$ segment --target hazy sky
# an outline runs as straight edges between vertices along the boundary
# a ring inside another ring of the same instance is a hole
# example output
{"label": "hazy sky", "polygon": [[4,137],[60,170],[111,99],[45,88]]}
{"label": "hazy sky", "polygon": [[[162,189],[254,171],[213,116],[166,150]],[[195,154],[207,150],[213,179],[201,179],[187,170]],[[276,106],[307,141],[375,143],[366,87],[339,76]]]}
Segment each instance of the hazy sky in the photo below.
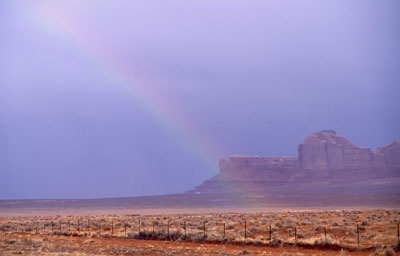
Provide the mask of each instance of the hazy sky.
{"label": "hazy sky", "polygon": [[335,0],[329,1],[266,1],[204,1],[152,1],[32,1],[2,0],[0,4],[0,199],[35,198],[81,198],[131,196],[184,192],[218,173],[218,159],[233,154],[243,154],[269,156],[297,156],[297,147],[310,132],[333,128],[357,145],[376,148],[400,137],[400,1]]}

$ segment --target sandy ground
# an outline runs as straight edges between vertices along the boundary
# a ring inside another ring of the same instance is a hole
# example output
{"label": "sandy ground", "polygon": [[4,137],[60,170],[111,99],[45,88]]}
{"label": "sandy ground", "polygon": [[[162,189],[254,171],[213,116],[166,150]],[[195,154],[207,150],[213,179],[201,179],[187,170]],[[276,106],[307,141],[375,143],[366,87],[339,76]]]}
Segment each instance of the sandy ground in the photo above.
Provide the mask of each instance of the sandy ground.
{"label": "sandy ground", "polygon": [[102,215],[98,211],[96,215],[89,215],[95,211],[91,210],[87,212],[78,211],[76,215],[72,215],[65,211],[63,215],[57,215],[52,212],[45,211],[43,216],[16,216],[0,217],[0,255],[162,255],[303,255],[394,255],[398,254],[398,224],[400,220],[400,209],[326,210],[291,210],[232,212],[209,212],[210,208],[202,211],[183,213],[177,209],[173,211],[154,211],[141,214]]}
{"label": "sandy ground", "polygon": [[[25,216],[90,216],[113,215],[144,215],[167,214],[196,214],[219,213],[228,213],[237,212],[246,213],[269,212],[287,212],[289,211],[294,212],[303,211],[301,212],[310,211],[333,211],[340,210],[355,211],[359,210],[364,211],[379,209],[375,207],[357,206],[348,207],[279,207],[220,207],[198,208],[144,208],[116,207],[112,208],[108,207],[84,208],[85,207],[76,208],[72,207],[30,208],[0,208],[0,217]],[[380,210],[394,210],[400,208],[392,206],[394,207],[379,207]]]}
{"label": "sandy ground", "polygon": [[49,237],[45,235],[12,233],[1,236],[0,250],[2,255],[13,255],[17,254],[28,255],[161,255],[165,256],[170,255],[271,255],[373,255],[372,251],[359,251],[349,252],[345,250],[338,251],[334,250],[306,249],[293,246],[289,247],[271,247],[247,245],[220,244],[192,242],[172,241],[138,240],[134,239],[120,238],[79,237],[69,236],[53,236]]}

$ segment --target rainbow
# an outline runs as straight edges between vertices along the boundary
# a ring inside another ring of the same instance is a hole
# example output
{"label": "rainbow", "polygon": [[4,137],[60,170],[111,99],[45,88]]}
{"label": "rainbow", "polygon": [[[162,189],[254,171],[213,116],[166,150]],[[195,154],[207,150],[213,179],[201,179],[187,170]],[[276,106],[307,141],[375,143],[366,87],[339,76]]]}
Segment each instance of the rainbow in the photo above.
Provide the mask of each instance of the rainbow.
{"label": "rainbow", "polygon": [[207,134],[201,134],[190,120],[184,118],[178,107],[162,93],[154,89],[152,81],[138,75],[133,69],[117,58],[109,48],[104,47],[100,44],[100,40],[96,40],[92,37],[70,18],[66,17],[63,12],[50,4],[42,4],[25,2],[23,10],[28,5],[28,13],[41,28],[76,47],[78,51],[90,60],[96,63],[96,67],[106,76],[106,78],[111,80],[115,86],[132,96],[134,100],[150,113],[153,118],[160,126],[171,134],[184,148],[208,167],[207,174],[213,174],[217,168],[217,164],[216,160],[221,156],[221,150]]}

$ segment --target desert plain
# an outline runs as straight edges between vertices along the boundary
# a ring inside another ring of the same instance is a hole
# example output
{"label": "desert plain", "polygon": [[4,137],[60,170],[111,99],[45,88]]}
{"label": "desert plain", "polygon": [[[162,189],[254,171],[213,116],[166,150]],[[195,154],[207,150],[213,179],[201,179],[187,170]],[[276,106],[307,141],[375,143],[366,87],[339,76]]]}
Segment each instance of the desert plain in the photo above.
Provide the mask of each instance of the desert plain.
{"label": "desert plain", "polygon": [[400,209],[358,209],[336,210],[321,209],[317,210],[286,210],[234,212],[214,211],[216,212],[199,211],[195,213],[180,213],[169,210],[164,212],[160,209],[154,211],[114,214],[76,214],[66,211],[65,214],[48,212],[41,216],[0,216],[0,255],[167,255],[398,255]]}

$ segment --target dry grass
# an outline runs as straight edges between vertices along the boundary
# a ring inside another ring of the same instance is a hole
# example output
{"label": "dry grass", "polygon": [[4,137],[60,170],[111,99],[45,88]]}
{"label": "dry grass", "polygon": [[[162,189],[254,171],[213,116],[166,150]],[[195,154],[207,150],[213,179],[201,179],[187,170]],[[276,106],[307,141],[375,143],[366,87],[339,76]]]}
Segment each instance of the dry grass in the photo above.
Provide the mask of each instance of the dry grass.
{"label": "dry grass", "polygon": [[[397,224],[400,218],[400,210],[369,210],[367,211],[322,211],[245,213],[205,214],[137,215],[79,216],[21,217],[0,218],[0,232],[1,240],[0,251],[5,255],[16,253],[27,255],[86,255],[90,254],[103,255],[194,255],[229,255],[246,255],[255,253],[250,248],[268,248],[264,255],[270,255],[268,250],[280,249],[276,253],[284,255],[302,255],[302,250],[312,249],[318,252],[324,251],[344,255],[349,251],[364,252],[356,249],[362,249],[372,255],[394,255],[397,244]],[[227,246],[247,247],[237,251],[224,252]],[[202,245],[215,246],[220,249],[205,250]],[[360,246],[357,245],[357,223],[359,227]],[[291,248],[296,245],[294,252],[284,252],[287,248]],[[168,248],[163,248],[164,243],[170,243]]]}

